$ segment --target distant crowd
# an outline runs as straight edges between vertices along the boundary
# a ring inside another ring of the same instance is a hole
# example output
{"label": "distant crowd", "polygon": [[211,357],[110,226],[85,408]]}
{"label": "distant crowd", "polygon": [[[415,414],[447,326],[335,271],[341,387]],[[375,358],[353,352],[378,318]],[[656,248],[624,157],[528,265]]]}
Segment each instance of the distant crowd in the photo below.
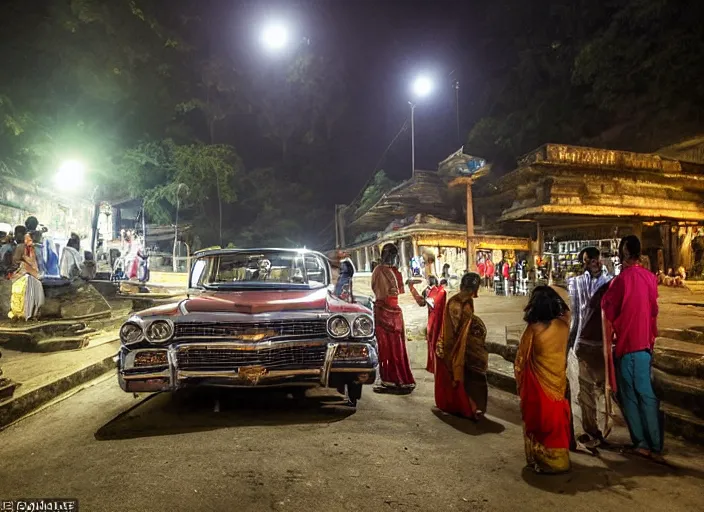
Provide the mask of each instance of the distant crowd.
{"label": "distant crowd", "polygon": [[12,283],[9,318],[15,320],[27,320],[38,317],[40,309],[44,303],[44,295],[43,282],[58,284],[66,283],[78,278],[89,279],[94,278],[96,269],[91,253],[82,253],[80,249],[80,238],[76,233],[71,234],[64,247],[59,248],[47,234],[48,230],[40,225],[36,217],[31,216],[26,219],[25,224],[16,226],[12,232],[0,230],[0,279],[9,279]]}

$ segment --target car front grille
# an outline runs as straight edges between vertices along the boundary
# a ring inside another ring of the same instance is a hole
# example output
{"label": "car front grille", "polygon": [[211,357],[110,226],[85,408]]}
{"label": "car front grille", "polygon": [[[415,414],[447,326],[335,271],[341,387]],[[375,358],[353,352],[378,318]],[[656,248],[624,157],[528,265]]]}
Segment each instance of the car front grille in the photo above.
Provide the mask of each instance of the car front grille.
{"label": "car front grille", "polygon": [[290,346],[275,348],[264,348],[259,350],[227,348],[195,348],[181,347],[177,353],[178,368],[183,370],[200,371],[219,371],[236,370],[241,367],[254,366],[262,366],[268,370],[291,369],[318,369],[322,367],[327,349],[327,345],[316,345],[314,346]]}
{"label": "car front grille", "polygon": [[178,323],[175,327],[175,338],[179,339],[196,338],[210,338],[251,339],[251,337],[258,337],[262,339],[286,337],[299,338],[322,338],[327,337],[326,320],[285,320],[279,321],[252,323]]}

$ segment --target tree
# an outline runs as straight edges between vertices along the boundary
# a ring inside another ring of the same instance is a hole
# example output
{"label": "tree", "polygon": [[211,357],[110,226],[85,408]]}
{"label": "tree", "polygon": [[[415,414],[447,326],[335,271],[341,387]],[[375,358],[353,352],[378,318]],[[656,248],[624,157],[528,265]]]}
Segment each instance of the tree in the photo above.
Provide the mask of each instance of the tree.
{"label": "tree", "polygon": [[[237,198],[237,192],[233,185],[243,173],[242,162],[231,146],[221,145],[195,144],[179,145],[168,139],[163,141],[143,143],[125,152],[118,165],[118,174],[134,197],[144,197],[146,212],[158,223],[171,223],[179,186],[184,184],[189,190],[188,198],[181,200],[184,208],[195,208],[197,217],[209,223],[214,231],[216,225],[210,220],[214,217],[221,219],[222,203],[233,203]],[[222,227],[220,222],[216,232],[222,233]],[[213,198],[217,201],[214,205]]]}
{"label": "tree", "polygon": [[623,0],[619,2],[609,22],[583,46],[575,59],[574,83],[589,86],[591,96],[603,115],[608,119],[611,130],[600,135],[603,141],[645,151],[678,141],[695,133],[700,133],[704,116],[704,84],[701,71],[704,67],[704,27],[701,22],[704,12],[701,2],[685,0]]}
{"label": "tree", "polygon": [[486,72],[489,78],[481,95],[482,112],[468,137],[466,151],[492,160],[500,171],[512,170],[518,157],[547,141],[649,151],[701,131],[704,91],[700,77],[704,58],[704,30],[698,21],[704,13],[702,5],[693,1],[657,0],[616,0],[605,2],[539,0],[529,3],[510,0],[488,6],[480,25],[486,30],[486,45],[478,49],[490,60]]}
{"label": "tree", "polygon": [[363,213],[375,204],[383,195],[394,187],[397,184],[388,178],[384,170],[379,170],[371,181],[366,187],[363,192],[358,207],[355,212],[355,215],[359,215]]}

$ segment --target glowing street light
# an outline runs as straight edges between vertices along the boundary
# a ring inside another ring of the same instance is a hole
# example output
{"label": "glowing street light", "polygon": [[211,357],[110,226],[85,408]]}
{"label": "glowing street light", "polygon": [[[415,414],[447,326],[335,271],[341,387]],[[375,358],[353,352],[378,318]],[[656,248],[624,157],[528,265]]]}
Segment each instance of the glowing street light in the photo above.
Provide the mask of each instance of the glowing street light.
{"label": "glowing street light", "polygon": [[433,87],[433,83],[431,79],[427,76],[419,76],[414,80],[412,87],[414,95],[418,98],[427,97],[432,91]]}
{"label": "glowing street light", "polygon": [[75,160],[67,160],[62,163],[57,172],[54,178],[55,185],[61,190],[64,191],[82,186],[85,175],[85,166],[82,162]]}
{"label": "glowing street light", "polygon": [[[417,98],[423,98],[428,96],[433,90],[433,82],[428,76],[420,75],[412,82],[412,89],[413,95]],[[412,101],[408,101],[411,108],[411,125],[412,147],[412,177],[415,173],[415,137],[414,114],[416,104]]]}
{"label": "glowing street light", "polygon": [[271,23],[264,28],[261,35],[261,42],[265,48],[271,51],[279,51],[285,48],[289,43],[290,36],[288,27],[281,23]]}

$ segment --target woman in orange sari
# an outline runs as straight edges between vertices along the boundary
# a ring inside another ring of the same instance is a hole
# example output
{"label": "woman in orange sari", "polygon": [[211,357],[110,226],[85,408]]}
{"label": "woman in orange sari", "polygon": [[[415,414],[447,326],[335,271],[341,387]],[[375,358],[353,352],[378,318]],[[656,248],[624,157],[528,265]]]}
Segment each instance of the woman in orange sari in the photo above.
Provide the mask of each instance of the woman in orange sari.
{"label": "woman in orange sari", "polygon": [[566,360],[570,323],[569,308],[556,291],[549,286],[538,286],[534,290],[526,307],[524,319],[528,324],[522,336],[515,362],[515,374],[524,425],[525,450],[528,468],[540,473],[561,473],[570,470],[569,450],[571,434],[570,425],[571,420],[569,403],[565,397],[567,381],[566,374]]}
{"label": "woman in orange sari", "polygon": [[459,293],[448,300],[445,309],[441,338],[437,342],[436,352],[437,358],[435,372],[435,399],[437,407],[444,412],[458,415],[477,420],[486,412],[488,393],[486,375],[488,364],[488,352],[485,345],[487,331],[484,323],[474,312],[474,300],[478,295],[481,279],[477,273],[467,273],[462,278]]}

